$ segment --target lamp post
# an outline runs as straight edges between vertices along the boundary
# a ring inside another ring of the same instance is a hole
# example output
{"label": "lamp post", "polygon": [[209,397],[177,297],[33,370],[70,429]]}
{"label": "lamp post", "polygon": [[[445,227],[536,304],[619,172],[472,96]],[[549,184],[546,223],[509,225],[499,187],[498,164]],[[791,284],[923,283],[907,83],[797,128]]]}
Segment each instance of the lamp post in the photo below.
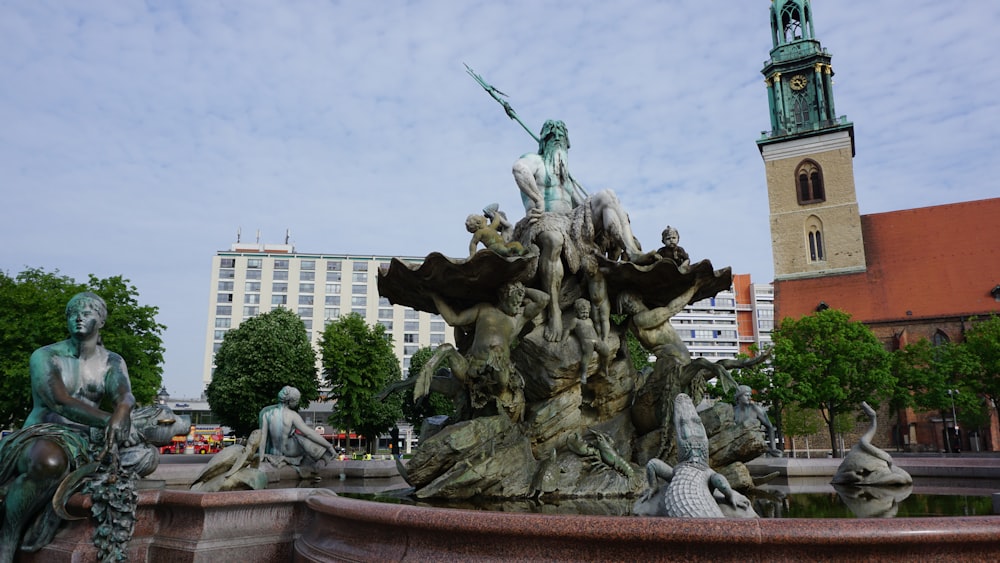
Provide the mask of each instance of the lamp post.
{"label": "lamp post", "polygon": [[[959,426],[957,421],[957,417],[955,405],[954,395],[958,394],[960,390],[952,389],[948,389],[947,393],[951,399],[953,415],[953,425],[957,440],[959,437]],[[958,446],[960,450],[960,442]]]}
{"label": "lamp post", "polygon": [[166,405],[169,399],[169,394],[166,389],[165,386],[161,386],[161,388],[157,394],[157,400],[160,405]]}

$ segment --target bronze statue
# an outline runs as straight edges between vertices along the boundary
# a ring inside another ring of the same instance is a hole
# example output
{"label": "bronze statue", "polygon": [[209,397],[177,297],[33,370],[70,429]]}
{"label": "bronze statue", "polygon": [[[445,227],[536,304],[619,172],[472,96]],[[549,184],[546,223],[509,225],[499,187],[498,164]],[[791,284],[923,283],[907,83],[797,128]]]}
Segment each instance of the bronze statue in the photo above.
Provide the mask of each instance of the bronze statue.
{"label": "bronze statue", "polygon": [[[158,449],[143,438],[140,427],[131,421],[135,404],[126,365],[122,357],[104,347],[99,333],[108,316],[104,300],[90,291],[72,297],[65,308],[69,339],[36,349],[29,362],[33,407],[22,428],[5,438],[0,445],[0,497],[3,501],[3,520],[0,535],[0,563],[11,562],[17,547],[32,552],[42,548],[52,539],[63,517],[69,517],[62,508],[65,498],[52,499],[57,492],[66,497],[88,477],[103,467],[116,481],[120,474],[142,476],[152,473],[158,465]],[[156,425],[158,416],[144,416],[148,424]],[[111,406],[110,412],[100,409],[103,401]],[[131,526],[125,523],[127,535],[131,537]]]}

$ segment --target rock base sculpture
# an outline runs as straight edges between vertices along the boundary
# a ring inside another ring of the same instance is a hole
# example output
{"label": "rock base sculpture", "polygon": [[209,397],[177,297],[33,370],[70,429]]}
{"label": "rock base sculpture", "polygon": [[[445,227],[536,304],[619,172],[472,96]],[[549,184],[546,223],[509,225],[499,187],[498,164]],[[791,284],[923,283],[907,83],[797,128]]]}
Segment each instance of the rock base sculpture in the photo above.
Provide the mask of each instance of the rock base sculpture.
{"label": "rock base sculpture", "polygon": [[895,465],[891,456],[887,453],[871,444],[871,440],[874,436],[877,428],[877,419],[876,412],[864,401],[861,406],[864,412],[868,415],[871,422],[869,429],[861,437],[858,443],[848,452],[833,478],[832,483],[840,485],[869,486],[906,486],[912,484],[912,477],[904,470]]}

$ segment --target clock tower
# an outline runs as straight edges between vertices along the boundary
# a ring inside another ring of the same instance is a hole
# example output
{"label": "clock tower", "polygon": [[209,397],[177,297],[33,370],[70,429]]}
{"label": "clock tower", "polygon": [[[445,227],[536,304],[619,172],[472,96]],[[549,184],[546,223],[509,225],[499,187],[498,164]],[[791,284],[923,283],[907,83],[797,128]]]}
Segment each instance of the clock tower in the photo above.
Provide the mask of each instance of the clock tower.
{"label": "clock tower", "polygon": [[771,130],[763,132],[757,143],[765,163],[775,281],[817,277],[866,271],[866,264],[853,174],[854,124],[835,114],[831,56],[816,38],[810,0],[772,0],[770,10],[772,49],[763,69],[767,91]]}

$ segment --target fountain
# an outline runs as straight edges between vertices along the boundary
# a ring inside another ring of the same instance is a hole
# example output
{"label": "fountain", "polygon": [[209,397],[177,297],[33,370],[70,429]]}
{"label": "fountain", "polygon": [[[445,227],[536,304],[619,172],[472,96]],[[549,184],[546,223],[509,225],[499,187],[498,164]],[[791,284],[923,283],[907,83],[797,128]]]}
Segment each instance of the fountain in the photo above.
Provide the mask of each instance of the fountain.
{"label": "fountain", "polygon": [[[432,390],[448,391],[457,405],[457,418],[426,437],[401,472],[417,499],[539,499],[554,502],[618,497],[631,503],[675,494],[657,491],[660,478],[675,479],[693,467],[722,494],[714,495],[721,509],[747,507],[731,489],[746,490],[754,485],[746,464],[770,450],[758,424],[737,424],[731,404],[705,400],[705,381],[716,377],[737,392],[727,370],[740,364],[693,359],[667,321],[686,305],[730,287],[731,273],[704,260],[692,263],[666,228],[661,250],[643,254],[613,191],[584,195],[565,168],[568,137],[562,122],[548,121],[542,131],[539,152],[517,160],[513,174],[528,208],[525,218],[512,226],[497,206],[487,206],[472,225],[472,256],[458,259],[432,252],[419,266],[395,259],[379,276],[379,292],[393,302],[440,314],[457,329],[458,346],[442,346],[423,371],[408,381],[418,398]],[[995,560],[1000,550],[1000,516],[981,517],[832,520],[696,517],[678,518],[489,512],[382,503],[347,498],[323,489],[298,488],[229,492],[170,491],[160,482],[141,481],[128,560],[200,561],[238,557],[241,561],[424,560],[487,559],[615,560],[639,558],[699,560],[803,560],[821,554],[829,560]],[[63,528],[42,552],[19,555],[19,561],[72,561],[94,557],[93,522],[80,519]],[[631,334],[656,360],[651,369],[636,371],[626,342]],[[345,475],[361,466],[391,474],[396,462],[333,462],[331,469]],[[92,500],[76,495],[63,509],[70,514],[86,513]],[[694,435],[707,436],[710,448],[695,455],[687,444]],[[441,373],[437,368],[447,358],[451,370]]]}

